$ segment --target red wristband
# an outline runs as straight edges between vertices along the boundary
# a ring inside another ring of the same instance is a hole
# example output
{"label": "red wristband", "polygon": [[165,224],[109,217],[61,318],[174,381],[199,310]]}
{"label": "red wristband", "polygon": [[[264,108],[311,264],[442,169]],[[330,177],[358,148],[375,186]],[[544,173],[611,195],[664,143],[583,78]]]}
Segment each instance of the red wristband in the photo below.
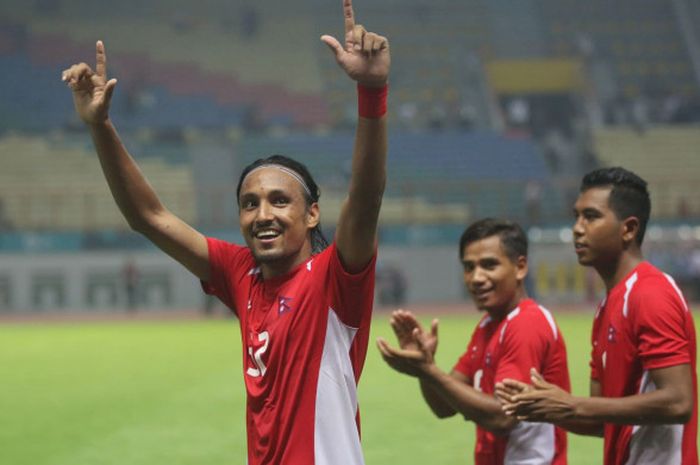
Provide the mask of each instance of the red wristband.
{"label": "red wristband", "polygon": [[387,103],[388,85],[385,84],[383,87],[369,87],[359,84],[357,85],[358,95],[358,112],[360,117],[377,119],[385,115],[387,111]]}

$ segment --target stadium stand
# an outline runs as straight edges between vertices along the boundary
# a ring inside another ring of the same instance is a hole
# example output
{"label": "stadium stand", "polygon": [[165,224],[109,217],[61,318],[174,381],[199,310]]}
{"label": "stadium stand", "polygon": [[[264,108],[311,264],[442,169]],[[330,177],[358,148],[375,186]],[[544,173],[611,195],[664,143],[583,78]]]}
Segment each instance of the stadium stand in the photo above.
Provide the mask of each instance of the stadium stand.
{"label": "stadium stand", "polygon": [[[602,0],[589,1],[585,5],[571,1],[546,0],[542,3],[541,14],[547,29],[547,39],[551,55],[567,57],[578,56],[585,60],[588,76],[604,109],[606,124],[625,124],[630,120],[672,123],[689,117],[668,109],[669,105],[687,106],[699,95],[697,74],[693,71],[691,56],[698,53],[698,45],[692,37],[697,35],[697,21],[687,24],[693,31],[684,31],[682,6],[692,4],[683,0],[671,2],[660,0],[649,0],[642,2],[631,0],[617,1],[614,8]],[[694,109],[694,119],[700,118]]]}
{"label": "stadium stand", "polygon": [[[522,219],[526,210],[524,190],[528,181],[539,181],[549,190],[549,172],[541,152],[530,139],[510,139],[491,132],[468,132],[451,131],[438,133],[395,132],[390,136],[388,170],[391,174],[388,180],[385,202],[393,198],[419,199],[433,205],[454,205],[463,213],[466,207],[472,216],[504,215]],[[343,191],[349,170],[347,151],[352,142],[351,134],[334,133],[324,136],[293,134],[281,138],[259,137],[244,138],[238,151],[241,155],[241,166],[261,156],[282,151],[286,154],[303,160],[315,175],[320,185],[330,192]],[[413,217],[411,221],[426,222],[433,220],[431,216]],[[543,210],[554,207],[554,203],[543,205]],[[558,197],[549,195],[545,199],[555,199]]]}
{"label": "stadium stand", "polygon": [[[97,16],[88,19],[84,14],[93,8],[80,1],[62,3],[62,8],[56,16],[29,15],[14,11],[7,14],[14,21],[0,22],[0,64],[8,71],[3,77],[4,91],[7,95],[0,113],[15,116],[2,121],[3,127],[27,130],[64,126],[73,123],[65,93],[58,90],[60,71],[69,63],[90,60],[96,38],[104,39],[108,48],[111,75],[120,78],[119,90],[115,96],[114,115],[124,129],[148,126],[158,128],[180,126],[211,127],[245,126],[252,117],[267,125],[314,127],[327,121],[327,108],[320,94],[320,81],[311,39],[317,40],[309,25],[309,19],[299,14],[286,15],[283,21],[276,21],[285,11],[270,15],[255,11],[254,16],[264,18],[256,30],[245,35],[238,23],[228,24],[223,17],[215,27],[202,21],[182,29],[174,13],[161,17],[153,15],[127,18],[129,27],[118,27],[118,18]],[[22,84],[31,76],[41,89],[29,102],[22,98]],[[174,6],[168,2],[152,6],[152,13]],[[135,5],[127,2],[118,9],[123,14]],[[41,118],[31,117],[40,112]]]}
{"label": "stadium stand", "polygon": [[652,197],[653,213],[657,218],[672,219],[684,219],[700,216],[700,195],[697,189],[697,175],[700,171],[700,132],[697,127],[653,127],[641,133],[628,129],[611,128],[598,130],[593,134],[601,163],[608,166],[624,166],[636,172],[650,183]]}
{"label": "stadium stand", "polygon": [[[0,5],[0,64],[6,72],[0,76],[0,133],[8,135],[1,143],[11,156],[3,159],[4,190],[10,193],[3,210],[19,225],[35,228],[123,227],[123,222],[97,216],[116,209],[88,194],[83,202],[94,214],[55,214],[84,204],[66,200],[67,192],[102,182],[86,138],[70,139],[83,130],[57,77],[67,63],[91,59],[94,39],[100,36],[107,42],[111,74],[121,80],[113,102],[113,117],[134,154],[146,160],[154,153],[153,173],[177,172],[169,189],[179,189],[175,202],[213,209],[215,204],[196,199],[199,192],[210,183],[205,176],[192,177],[191,154],[202,149],[188,136],[193,130],[229,146],[238,167],[260,156],[279,151],[306,160],[330,198],[346,180],[346,151],[351,142],[345,129],[354,123],[354,89],[338,77],[337,66],[317,37],[322,33],[342,34],[342,26],[337,17],[338,5],[314,0],[278,5],[208,0],[194,4],[183,0],[144,2],[125,0],[105,15],[99,6],[85,0],[65,0]],[[437,0],[428,6],[421,0],[386,0],[363,9],[371,27],[391,37],[393,60],[391,111],[392,135],[385,221],[398,224],[403,210],[405,223],[456,222],[462,217],[498,214],[528,221],[533,197],[540,213],[534,221],[559,222],[566,218],[576,178],[595,156],[586,150],[608,151],[604,138],[591,144],[583,117],[589,83],[590,61],[584,54],[586,38],[617,65],[636,60],[630,76],[613,73],[622,88],[641,85],[640,63],[647,63],[648,75],[684,92],[697,92],[673,9],[660,0],[648,0],[637,10],[626,0],[607,16],[606,3],[596,0],[579,9],[573,1],[522,2]],[[47,163],[53,181],[27,174],[25,184],[40,182],[39,194],[23,187],[8,188],[18,177],[13,152],[48,150],[66,169]],[[499,133],[507,104],[520,97],[531,103],[532,128],[540,124],[545,130]],[[689,196],[676,188],[687,181],[672,182],[660,178],[665,206],[659,215],[699,214],[681,202]],[[71,157],[60,151],[78,154],[77,160],[91,159],[70,183]],[[574,134],[556,138],[546,131],[553,121]],[[681,135],[664,143],[693,148],[698,142]],[[635,135],[612,143],[636,145]],[[218,204],[230,202],[230,192],[222,191]],[[552,108],[556,103],[561,108],[543,117],[542,107]],[[12,136],[13,132],[37,134],[38,139]],[[208,211],[200,215],[215,223],[222,221]],[[49,189],[59,189],[49,202],[44,200]],[[20,219],[20,203],[31,206]],[[621,155],[600,155],[605,163]],[[517,27],[512,26],[514,16],[521,18]],[[32,82],[32,92],[26,92],[26,82]]]}
{"label": "stadium stand", "polygon": [[[3,168],[0,172],[0,198],[3,202],[4,212],[13,229],[31,231],[52,230],[87,231],[112,228],[123,229],[127,227],[113,200],[92,150],[84,139],[80,142],[21,136],[6,136],[0,139],[0,151],[3,155]],[[167,205],[188,221],[196,223],[196,214],[194,210],[194,188],[189,167],[168,163],[156,155],[139,160],[140,165]]]}
{"label": "stadium stand", "polygon": [[[549,186],[546,164],[536,146],[528,139],[508,139],[493,133],[453,133],[399,133],[392,136],[390,143],[389,169],[391,174],[387,188],[384,218],[388,223],[462,223],[471,215],[502,215],[522,217],[526,210],[525,185],[533,180]],[[29,229],[88,230],[103,228],[125,229],[126,225],[115,207],[87,138],[49,138],[6,136],[0,140],[0,150],[8,154],[0,179],[0,196],[4,201],[7,216],[16,227]],[[241,167],[260,157],[281,152],[304,160],[316,177],[324,192],[324,209],[328,218],[335,217],[348,175],[347,151],[352,142],[350,134],[311,135],[307,134],[291,134],[283,137],[250,136],[242,138],[232,151],[239,154],[237,165]],[[198,218],[194,210],[196,195],[188,150],[195,150],[184,141],[169,144],[157,141],[143,141],[133,138],[127,142],[148,177],[167,205],[195,224]],[[227,182],[231,187],[224,195],[226,203],[232,201],[235,176]]]}

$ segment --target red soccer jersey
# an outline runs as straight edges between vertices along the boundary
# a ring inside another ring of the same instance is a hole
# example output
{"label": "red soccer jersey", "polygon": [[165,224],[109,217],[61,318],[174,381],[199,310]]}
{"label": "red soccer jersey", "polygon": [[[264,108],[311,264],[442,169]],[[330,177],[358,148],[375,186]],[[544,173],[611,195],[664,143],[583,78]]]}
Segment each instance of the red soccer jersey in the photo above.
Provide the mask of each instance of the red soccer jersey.
{"label": "red soccer jersey", "polygon": [[[591,378],[600,382],[603,397],[623,397],[651,391],[656,389],[648,371],[688,363],[692,367],[693,398],[697,400],[696,371],[696,344],[693,318],[680,291],[671,277],[663,273],[647,262],[643,262],[611,290],[599,308],[593,324],[592,343]],[[697,430],[697,406],[695,405],[691,420],[685,424],[671,425],[624,425],[606,424],[604,431],[604,465],[648,465],[665,464],[698,465],[696,440]]]}
{"label": "red soccer jersey", "polygon": [[[474,388],[488,394],[493,394],[496,382],[509,378],[530,383],[530,368],[536,368],[546,380],[569,391],[570,387],[565,344],[560,332],[550,312],[537,304],[534,300],[528,299],[523,301],[500,322],[494,320],[487,314],[475,329],[466,350],[453,369],[467,376]],[[498,436],[476,425],[477,437],[475,452],[475,465],[504,465],[526,463],[533,465],[542,465],[546,464],[563,465],[567,463],[566,451],[567,447],[565,431],[550,424],[521,422],[505,436]]]}
{"label": "red soccer jersey", "polygon": [[285,275],[264,281],[249,249],[208,237],[211,280],[204,284],[205,291],[215,295],[234,310],[240,321],[243,349],[243,366],[247,397],[247,429],[248,465],[358,465],[363,463],[359,434],[359,414],[356,389],[367,351],[374,287],[374,259],[361,274],[348,274],[342,267],[334,244]]}

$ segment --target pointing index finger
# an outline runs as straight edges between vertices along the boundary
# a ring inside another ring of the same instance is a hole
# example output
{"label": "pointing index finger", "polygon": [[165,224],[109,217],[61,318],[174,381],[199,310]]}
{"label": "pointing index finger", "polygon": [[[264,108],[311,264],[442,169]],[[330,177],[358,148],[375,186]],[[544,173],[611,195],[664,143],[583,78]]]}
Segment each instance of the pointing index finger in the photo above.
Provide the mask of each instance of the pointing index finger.
{"label": "pointing index finger", "polygon": [[104,45],[100,39],[96,44],[96,74],[101,77],[106,78],[106,55]]}
{"label": "pointing index finger", "polygon": [[353,31],[355,24],[354,14],[352,4],[352,0],[343,0],[343,8],[344,16],[345,32],[348,33]]}

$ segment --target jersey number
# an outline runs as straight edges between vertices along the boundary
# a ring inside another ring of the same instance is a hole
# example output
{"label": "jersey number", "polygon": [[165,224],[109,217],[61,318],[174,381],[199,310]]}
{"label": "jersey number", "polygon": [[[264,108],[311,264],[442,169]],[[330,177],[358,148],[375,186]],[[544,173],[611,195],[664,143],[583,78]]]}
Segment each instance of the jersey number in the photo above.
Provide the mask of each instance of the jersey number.
{"label": "jersey number", "polygon": [[259,347],[254,351],[252,347],[248,346],[248,353],[255,367],[256,368],[250,367],[246,370],[247,375],[254,377],[264,376],[267,368],[262,359],[263,354],[265,353],[269,345],[269,334],[266,330],[257,335],[259,340],[263,345]]}

